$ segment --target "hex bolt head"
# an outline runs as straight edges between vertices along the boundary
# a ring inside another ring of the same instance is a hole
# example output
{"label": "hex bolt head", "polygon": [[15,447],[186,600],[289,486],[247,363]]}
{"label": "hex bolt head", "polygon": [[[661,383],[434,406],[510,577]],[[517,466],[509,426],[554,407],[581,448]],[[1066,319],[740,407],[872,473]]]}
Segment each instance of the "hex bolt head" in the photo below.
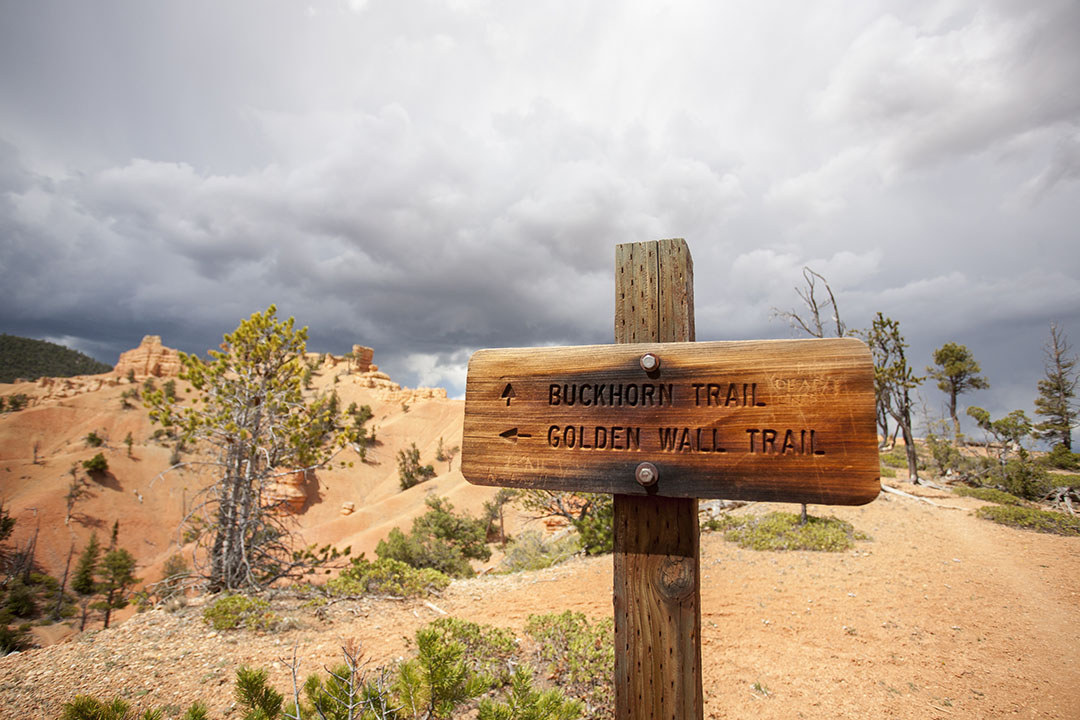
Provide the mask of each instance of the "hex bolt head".
{"label": "hex bolt head", "polygon": [[636,469],[635,476],[638,483],[644,487],[650,486],[656,483],[659,476],[658,469],[652,463],[644,462],[638,465]]}
{"label": "hex bolt head", "polygon": [[642,355],[639,361],[642,368],[647,372],[651,372],[657,369],[660,364],[660,359],[652,353],[647,353]]}

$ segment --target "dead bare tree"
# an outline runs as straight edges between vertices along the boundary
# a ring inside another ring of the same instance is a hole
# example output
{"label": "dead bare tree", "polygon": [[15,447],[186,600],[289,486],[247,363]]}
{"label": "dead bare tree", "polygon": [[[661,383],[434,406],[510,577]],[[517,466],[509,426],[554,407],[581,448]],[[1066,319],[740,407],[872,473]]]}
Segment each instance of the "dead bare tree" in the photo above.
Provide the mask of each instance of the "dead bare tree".
{"label": "dead bare tree", "polygon": [[[826,327],[822,320],[823,311],[828,313],[827,321],[835,332],[835,337],[844,337],[848,331],[840,316],[834,293],[825,277],[805,265],[802,269],[805,286],[795,286],[795,291],[805,306],[804,315],[795,309],[782,311],[774,307],[771,312],[772,317],[783,319],[794,329],[816,338],[826,338]],[[802,503],[800,524],[808,523],[807,505]],[[827,300],[818,297],[818,281],[823,285]]]}
{"label": "dead bare tree", "polygon": [[[805,317],[795,310],[782,311],[776,308],[772,308],[772,316],[785,320],[793,328],[816,338],[822,338],[827,336],[822,319],[823,312],[828,311],[828,321],[835,331],[835,337],[844,337],[847,333],[846,325],[841,320],[834,293],[825,277],[808,267],[803,267],[802,272],[806,286],[793,288],[806,307]],[[817,284],[819,280],[823,286],[828,300],[819,299]]]}

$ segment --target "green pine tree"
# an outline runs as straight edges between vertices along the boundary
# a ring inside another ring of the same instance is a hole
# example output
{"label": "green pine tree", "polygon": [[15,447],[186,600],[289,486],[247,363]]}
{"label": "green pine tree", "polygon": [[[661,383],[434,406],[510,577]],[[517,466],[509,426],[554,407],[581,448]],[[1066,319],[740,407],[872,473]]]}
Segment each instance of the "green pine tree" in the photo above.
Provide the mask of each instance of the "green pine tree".
{"label": "green pine tree", "polygon": [[205,560],[207,585],[210,590],[262,587],[279,578],[303,571],[310,563],[295,556],[290,527],[262,501],[281,468],[305,470],[325,465],[336,452],[356,441],[356,432],[340,423],[334,398],[325,395],[308,400],[303,392],[307,330],[294,328],[294,320],[279,321],[273,304],[265,312],[253,314],[225,337],[220,350],[211,351],[209,360],[181,353],[183,369],[179,377],[204,395],[196,402],[181,406],[159,389],[146,397],[151,419],[167,428],[179,428],[182,441],[198,441],[215,455],[218,477],[202,493],[201,511],[189,519],[189,528],[197,545],[197,551]]}
{"label": "green pine tree", "polygon": [[128,605],[128,590],[140,580],[134,576],[135,560],[128,550],[120,548],[111,550],[105,554],[99,567],[98,584],[98,593],[104,596],[102,600],[96,604],[96,608],[104,611],[104,628],[109,628],[112,610],[124,608]]}
{"label": "green pine tree", "polygon": [[1038,437],[1047,440],[1053,445],[1063,445],[1067,451],[1072,452],[1071,431],[1080,414],[1074,401],[1078,384],[1077,366],[1078,358],[1070,353],[1071,348],[1064,333],[1054,324],[1050,325],[1051,336],[1044,348],[1045,361],[1044,368],[1045,377],[1037,384],[1039,395],[1035,401],[1035,413],[1047,419],[1034,426]]}
{"label": "green pine tree", "polygon": [[955,446],[959,446],[961,439],[960,425],[957,413],[957,398],[959,394],[972,390],[989,388],[989,382],[979,374],[982,370],[966,347],[950,341],[933,352],[933,360],[936,367],[927,367],[928,375],[937,381],[937,385],[949,398],[949,412],[953,425]]}
{"label": "green pine tree", "polygon": [[95,533],[92,533],[90,539],[79,558],[71,585],[72,590],[80,596],[81,617],[80,622],[80,632],[85,628],[91,599],[97,592],[96,576],[100,557],[101,549]]}

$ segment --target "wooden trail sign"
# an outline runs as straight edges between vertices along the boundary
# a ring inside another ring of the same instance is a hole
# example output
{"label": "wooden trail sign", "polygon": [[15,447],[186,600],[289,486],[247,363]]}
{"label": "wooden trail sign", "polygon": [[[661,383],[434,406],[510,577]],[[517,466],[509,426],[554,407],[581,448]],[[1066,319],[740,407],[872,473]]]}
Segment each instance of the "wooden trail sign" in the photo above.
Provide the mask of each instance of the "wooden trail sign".
{"label": "wooden trail sign", "polygon": [[[863,504],[880,493],[872,357],[862,341],[846,339],[650,344],[487,350],[476,352],[469,363],[462,459],[463,474],[477,484],[570,491],[835,504]],[[651,465],[648,482],[642,483],[637,470],[644,463]]]}
{"label": "wooden trail sign", "polygon": [[617,245],[615,346],[480,351],[469,361],[461,471],[475,484],[613,493],[614,526],[615,716],[618,720],[656,718],[700,720],[704,712],[701,677],[698,497],[721,497],[829,504],[863,504],[879,493],[872,363],[866,346],[852,339],[696,344],[694,338],[693,269],[689,251],[683,239]]}

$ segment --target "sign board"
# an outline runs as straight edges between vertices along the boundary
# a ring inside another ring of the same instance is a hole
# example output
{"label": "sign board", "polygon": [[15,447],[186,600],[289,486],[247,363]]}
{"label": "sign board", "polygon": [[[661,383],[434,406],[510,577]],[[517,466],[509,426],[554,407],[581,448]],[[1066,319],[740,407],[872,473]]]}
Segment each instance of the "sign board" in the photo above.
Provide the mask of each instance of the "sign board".
{"label": "sign board", "polygon": [[462,473],[473,484],[583,492],[856,505],[872,501],[880,491],[872,357],[866,345],[855,338],[775,341],[670,343],[480,350],[471,357],[468,371],[462,456]]}

